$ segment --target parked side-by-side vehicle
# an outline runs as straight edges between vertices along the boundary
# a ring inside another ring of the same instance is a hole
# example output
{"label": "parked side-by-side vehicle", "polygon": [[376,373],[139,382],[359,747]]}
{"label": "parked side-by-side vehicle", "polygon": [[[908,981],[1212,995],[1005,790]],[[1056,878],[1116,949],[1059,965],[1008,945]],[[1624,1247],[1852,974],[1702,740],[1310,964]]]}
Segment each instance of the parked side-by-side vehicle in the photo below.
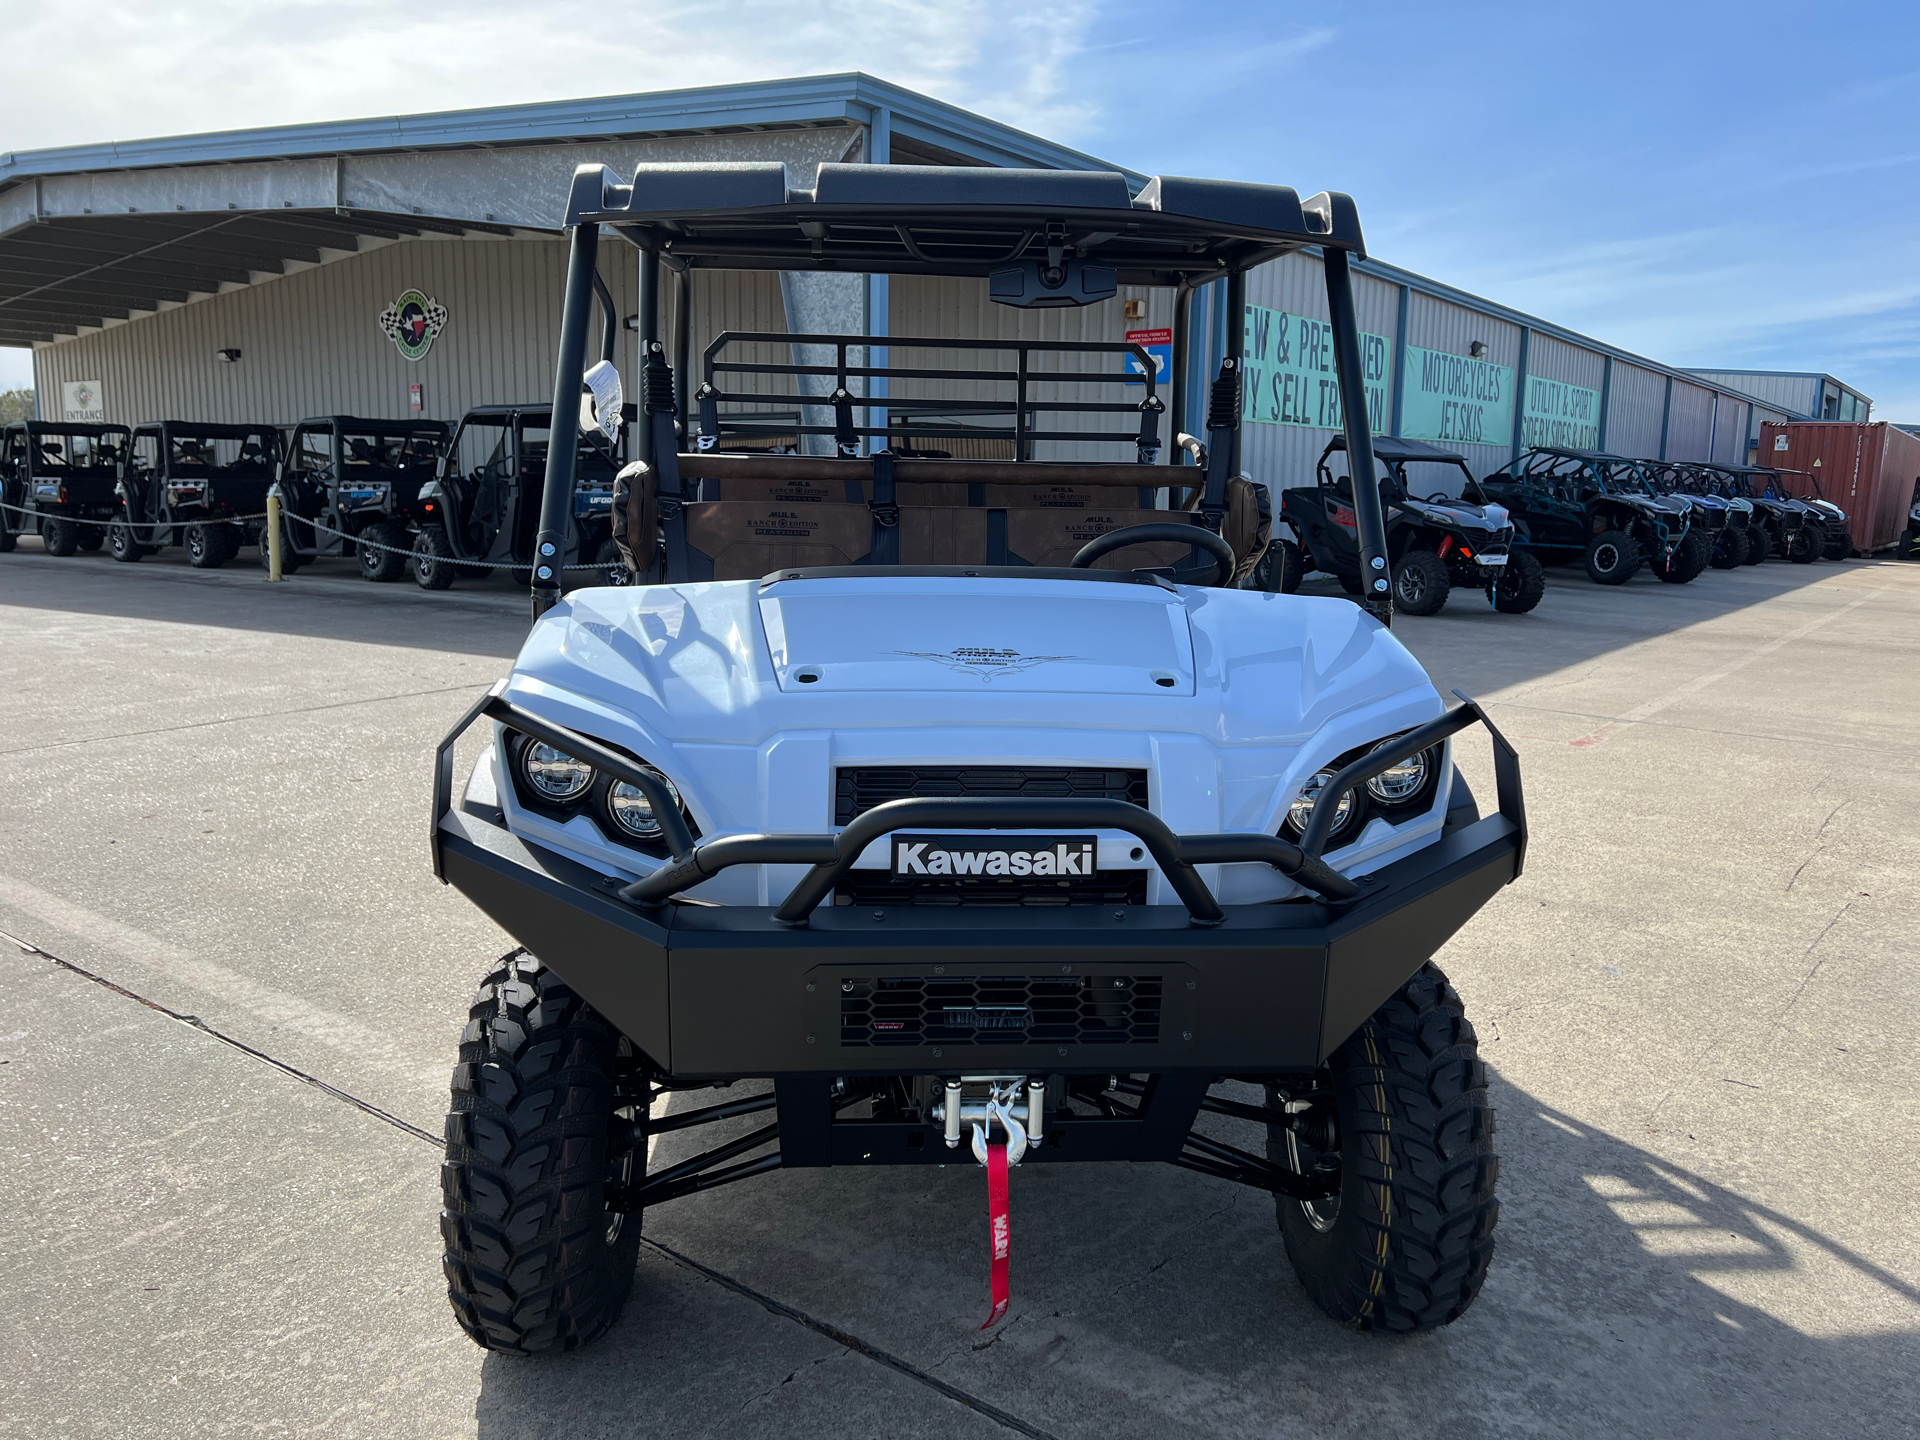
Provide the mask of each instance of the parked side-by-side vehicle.
{"label": "parked side-by-side vehicle", "polygon": [[[412,565],[417,583],[429,590],[446,589],[458,578],[481,579],[498,567],[510,567],[517,583],[526,584],[535,561],[535,541],[544,490],[551,417],[551,403],[480,406],[466,413],[445,452],[432,485],[422,492]],[[562,558],[563,566],[597,565],[595,572],[575,570],[567,579],[574,584],[626,584],[628,573],[612,534],[613,492],[617,473],[627,462],[627,438],[639,411],[627,403],[617,434],[611,439],[599,428],[581,438],[575,461],[572,514]]]}
{"label": "parked side-by-side vehicle", "polygon": [[[1496,610],[1522,614],[1536,607],[1545,592],[1544,570],[1536,556],[1515,544],[1515,525],[1507,510],[1484,494],[1461,455],[1421,441],[1381,435],[1372,440],[1385,512],[1394,605],[1402,614],[1431,615],[1441,610],[1454,586],[1482,590]],[[1270,546],[1258,577],[1268,588],[1293,593],[1304,573],[1315,570],[1331,574],[1350,595],[1362,593],[1361,555],[1344,436],[1336,435],[1325,447],[1316,466],[1316,485],[1282,490],[1280,516],[1294,538],[1279,538]]]}
{"label": "parked side-by-side vehicle", "polygon": [[403,577],[413,546],[413,524],[424,515],[422,493],[431,485],[450,435],[446,423],[427,420],[391,421],[339,415],[303,419],[291,430],[274,482],[282,507],[282,565],[288,571],[321,556],[357,557],[362,574],[370,580],[391,581]]}
{"label": "parked side-by-side vehicle", "polygon": [[1688,545],[1691,506],[1685,500],[1659,494],[1631,458],[1599,451],[1534,447],[1481,481],[1481,490],[1527,528],[1526,545],[1547,562],[1582,560],[1590,578],[1600,584],[1622,585],[1646,563],[1663,581],[1687,584],[1707,564],[1707,547],[1700,541]]}
{"label": "parked side-by-side vehicle", "polygon": [[114,559],[130,563],[170,545],[179,545],[195,568],[219,568],[262,533],[267,494],[272,485],[280,448],[280,431],[272,425],[219,424],[170,420],[140,424],[134,429],[117,477],[118,513],[108,531],[107,548]]}
{"label": "parked side-by-side vehicle", "polygon": [[71,422],[24,421],[8,425],[0,435],[0,509],[0,552],[14,550],[17,535],[38,533],[50,555],[70,556],[77,550],[99,550],[105,541],[106,527],[118,511],[117,479],[131,431],[124,425]]}

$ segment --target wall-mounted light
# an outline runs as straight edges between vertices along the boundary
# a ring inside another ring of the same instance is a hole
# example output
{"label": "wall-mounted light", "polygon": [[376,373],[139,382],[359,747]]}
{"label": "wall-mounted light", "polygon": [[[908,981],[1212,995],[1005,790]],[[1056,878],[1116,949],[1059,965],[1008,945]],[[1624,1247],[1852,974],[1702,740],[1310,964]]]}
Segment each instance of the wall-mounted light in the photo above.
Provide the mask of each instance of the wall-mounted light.
{"label": "wall-mounted light", "polygon": [[640,329],[639,315],[635,314],[627,316],[623,322],[625,330],[636,332]]}
{"label": "wall-mounted light", "polygon": [[215,353],[221,362],[230,364],[240,361],[243,352],[237,348],[220,348]]}
{"label": "wall-mounted light", "polygon": [[1145,303],[1142,299],[1133,298],[1125,301],[1124,312],[1124,318],[1131,321],[1145,319]]}
{"label": "wall-mounted light", "polygon": [[1483,358],[1488,350],[1484,341],[1474,340],[1469,347],[1469,357],[1477,359]]}

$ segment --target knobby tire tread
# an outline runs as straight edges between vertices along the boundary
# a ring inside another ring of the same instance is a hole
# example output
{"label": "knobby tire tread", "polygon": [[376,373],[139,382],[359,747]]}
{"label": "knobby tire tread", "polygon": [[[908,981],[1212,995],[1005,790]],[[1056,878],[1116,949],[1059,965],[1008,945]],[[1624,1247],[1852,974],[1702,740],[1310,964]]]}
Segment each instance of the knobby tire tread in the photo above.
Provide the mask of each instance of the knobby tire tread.
{"label": "knobby tire tread", "polygon": [[[1493,1152],[1494,1117],[1487,1098],[1487,1072],[1459,997],[1438,968],[1428,963],[1330,1057],[1326,1077],[1338,1100],[1343,1178],[1338,1215],[1331,1231],[1314,1231],[1296,1200],[1277,1199],[1279,1222],[1297,1275],[1315,1303],[1330,1317],[1360,1330],[1411,1333],[1449,1324],[1467,1310],[1483,1285],[1496,1246],[1498,1157]],[[1269,1155],[1286,1164],[1283,1136],[1270,1129]]]}
{"label": "knobby tire tread", "polygon": [[640,1213],[626,1214],[616,1240],[608,1241],[609,1127],[621,1061],[617,1031],[538,961],[521,950],[501,960],[482,983],[463,1034],[447,1123],[441,1219],[449,1297],[460,1325],[481,1347],[523,1355],[573,1349],[590,1342],[614,1323],[632,1283],[641,1228]]}

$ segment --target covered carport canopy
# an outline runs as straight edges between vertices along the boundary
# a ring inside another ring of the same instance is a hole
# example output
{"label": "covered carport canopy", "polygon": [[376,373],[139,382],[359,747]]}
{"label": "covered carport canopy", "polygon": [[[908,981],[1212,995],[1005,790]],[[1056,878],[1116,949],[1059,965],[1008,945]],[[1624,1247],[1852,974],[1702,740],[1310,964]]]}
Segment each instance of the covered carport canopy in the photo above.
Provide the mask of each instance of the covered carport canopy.
{"label": "covered carport canopy", "polygon": [[629,174],[643,160],[778,160],[807,173],[824,161],[1115,169],[1075,151],[866,75],[846,75],[84,146],[0,156],[0,346],[47,342],[388,242],[428,235],[555,234],[577,164],[603,162]]}
{"label": "covered carport canopy", "polygon": [[23,346],[160,308],[162,302],[185,303],[189,298],[286,272],[289,262],[321,263],[324,251],[354,252],[366,238],[391,240],[431,233],[511,232],[509,227],[350,210],[302,211],[285,208],[273,211],[235,211],[227,213],[34,216],[0,231],[0,345]]}

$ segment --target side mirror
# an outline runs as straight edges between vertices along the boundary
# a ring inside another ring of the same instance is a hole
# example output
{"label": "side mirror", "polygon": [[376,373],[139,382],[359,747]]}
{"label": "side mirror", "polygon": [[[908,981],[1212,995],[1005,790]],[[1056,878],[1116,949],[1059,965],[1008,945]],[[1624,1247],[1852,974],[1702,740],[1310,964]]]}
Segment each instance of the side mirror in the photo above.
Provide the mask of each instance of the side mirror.
{"label": "side mirror", "polygon": [[617,439],[621,427],[624,408],[623,386],[617,367],[610,361],[603,359],[590,368],[582,379],[587,392],[581,397],[579,422],[581,431],[586,434],[598,429],[611,444]]}

